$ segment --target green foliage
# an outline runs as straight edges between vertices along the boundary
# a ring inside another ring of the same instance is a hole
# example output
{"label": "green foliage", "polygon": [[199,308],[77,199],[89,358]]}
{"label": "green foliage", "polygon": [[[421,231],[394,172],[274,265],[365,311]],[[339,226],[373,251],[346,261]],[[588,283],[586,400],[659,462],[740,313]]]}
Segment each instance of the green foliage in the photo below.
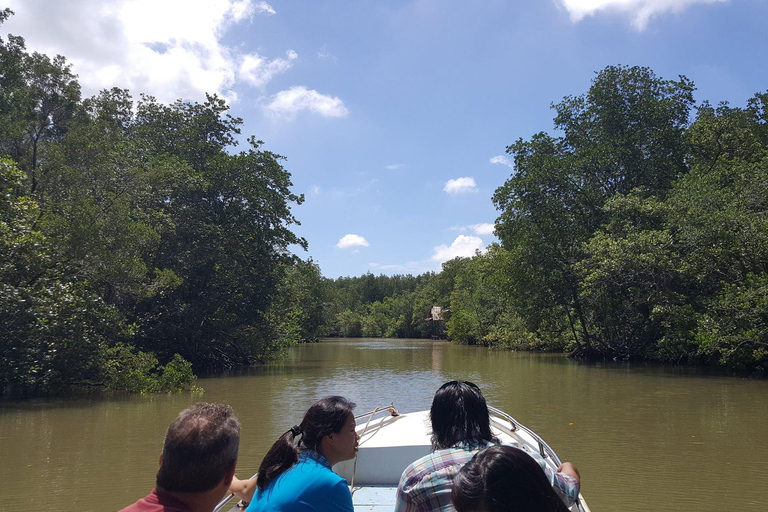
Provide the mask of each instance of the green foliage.
{"label": "green foliage", "polygon": [[178,354],[174,354],[173,358],[163,366],[158,369],[160,375],[158,378],[159,390],[169,392],[182,390],[188,386],[194,388],[198,394],[203,390],[193,385],[197,377],[193,374],[192,364]]}
{"label": "green foliage", "polygon": [[[599,73],[587,95],[567,98],[556,106],[555,124],[563,137],[540,134],[509,147],[516,164],[515,174],[493,196],[501,213],[496,230],[510,256],[506,275],[514,310],[528,330],[544,334],[541,339],[550,340],[569,329],[578,354],[619,359],[646,358],[673,361],[713,361],[731,368],[764,369],[761,323],[747,304],[759,303],[760,287],[752,276],[763,276],[768,264],[766,211],[767,161],[766,94],[757,94],[744,109],[703,104],[693,125],[687,126],[693,87],[689,80],[665,81],[643,68],[609,67]],[[725,321],[742,317],[742,322]]]}
{"label": "green foliage", "polygon": [[[325,283],[316,266],[289,255],[288,246],[307,244],[290,230],[297,221],[290,209],[304,199],[291,191],[290,175],[282,165],[283,157],[262,149],[262,143],[251,137],[245,150],[235,152],[242,121],[227,114],[228,105],[214,95],[199,103],[177,101],[169,106],[144,96],[135,104],[127,90],[108,89],[91,98],[81,99],[79,85],[64,57],[28,53],[22,37],[11,36],[0,42],[0,154],[11,158],[0,161],[0,366],[0,392],[55,392],[84,383],[98,384],[108,361],[113,365],[109,379],[118,388],[146,392],[156,389],[176,388],[190,376],[189,363],[198,371],[237,367],[268,359],[290,343],[317,339],[326,317]],[[113,367],[121,364],[132,370],[121,376]],[[0,11],[0,23],[13,13]]]}
{"label": "green foliage", "polygon": [[590,323],[595,326],[593,330],[593,347],[612,358],[652,357],[657,341],[663,332],[661,324],[664,317],[659,312],[685,302],[685,297],[677,291],[684,280],[679,271],[681,260],[674,247],[673,238],[668,230],[663,228],[667,214],[664,204],[654,198],[645,198],[635,193],[626,196],[618,195],[607,202],[605,210],[611,218],[610,222],[594,235],[585,246],[587,257],[576,265],[582,279],[580,296]]}
{"label": "green foliage", "polygon": [[[80,87],[64,57],[58,55],[52,59],[45,54],[27,53],[24,38],[10,35],[7,42],[0,39],[0,131],[0,153],[11,157],[27,175],[27,192],[35,193],[38,183],[39,162],[44,155],[46,143],[60,138],[67,132],[69,123],[77,109],[80,98]],[[12,13],[5,9],[0,24]]]}
{"label": "green foliage", "polygon": [[768,367],[768,274],[749,274],[743,282],[726,285],[717,296],[713,298],[706,312],[700,316],[696,339],[701,354],[714,359],[720,364],[729,368],[754,370],[759,369],[765,371]]}
{"label": "green foliage", "polygon": [[369,274],[356,278],[340,278],[331,284],[331,333],[348,336],[431,336],[433,324],[424,320],[432,306],[443,307],[447,335],[454,342],[529,350],[566,350],[577,356],[623,360],[640,359],[715,364],[734,369],[766,371],[766,280],[768,261],[768,94],[758,94],[742,109],[722,104],[715,108],[704,102],[689,127],[693,84],[685,78],[664,81],[647,68],[609,67],[599,73],[586,95],[567,97],[556,106],[555,126],[562,135],[536,134],[528,140],[521,139],[507,149],[515,157],[515,171],[492,198],[501,212],[495,228],[502,245],[491,245],[487,253],[445,262],[441,273],[391,278]]}
{"label": "green foliage", "polygon": [[606,205],[610,220],[587,245],[591,257],[579,265],[584,279],[582,295],[592,313],[602,340],[610,340],[600,351],[617,357],[626,357],[630,354],[675,361],[685,360],[710,362],[732,368],[756,370],[765,367],[760,344],[763,333],[759,318],[750,318],[748,303],[758,298],[761,289],[754,276],[763,274],[768,264],[768,225],[764,215],[768,208],[765,191],[768,180],[766,161],[766,133],[762,107],[765,95],[757,95],[744,110],[721,105],[715,110],[706,103],[701,107],[696,121],[686,133],[692,165],[690,171],[671,186],[664,201],[638,196],[617,197]]}
{"label": "green foliage", "polygon": [[480,329],[480,323],[474,311],[466,310],[460,310],[452,313],[450,322],[447,329],[447,333],[449,338],[463,344],[470,344],[477,342],[477,334]]}
{"label": "green foliage", "polygon": [[494,195],[493,200],[501,214],[497,223],[497,232],[504,247],[512,253],[511,280],[515,295],[525,297],[526,306],[519,311],[531,329],[536,330],[566,312],[564,328],[568,327],[579,350],[588,354],[598,349],[592,339],[593,326],[587,315],[580,290],[579,262],[588,257],[587,242],[609,218],[603,205],[617,194],[635,193],[645,197],[664,193],[675,179],[685,173],[684,131],[692,103],[693,84],[682,76],[679,81],[661,80],[648,68],[611,66],[598,73],[586,95],[566,98],[552,108],[556,110],[555,126],[564,136],[556,138],[540,132],[527,141],[519,140],[507,149],[515,158],[515,173]]}
{"label": "green foliage", "polygon": [[177,353],[165,366],[160,366],[154,354],[135,350],[133,347],[122,344],[118,344],[105,350],[102,374],[107,389],[137,393],[177,392],[194,385],[196,378],[192,370],[192,365]]}
{"label": "green foliage", "polygon": [[438,279],[436,274],[428,273],[415,277],[410,275],[378,276],[369,273],[359,277],[339,278],[328,283],[327,294],[325,325],[321,330],[325,335],[337,336],[396,337],[428,337],[434,334],[434,327],[425,320],[432,306],[448,299],[436,293],[434,284]]}
{"label": "green foliage", "polygon": [[360,315],[350,310],[344,310],[337,314],[336,321],[338,335],[342,337],[358,337],[362,335],[362,321]]}
{"label": "green foliage", "polygon": [[[566,350],[585,357],[638,358],[711,363],[731,368],[765,371],[768,337],[768,107],[768,93],[756,94],[743,108],[703,103],[689,126],[693,85],[688,79],[664,80],[647,68],[612,66],[598,72],[586,94],[567,97],[554,106],[556,137],[542,132],[508,146],[516,170],[492,197],[500,213],[495,229],[502,245],[491,244],[487,253],[445,262],[441,272],[412,276],[364,276],[326,280],[315,263],[290,255],[289,248],[308,244],[291,230],[298,222],[291,210],[305,199],[295,193],[283,157],[263,149],[262,142],[250,137],[245,150],[235,151],[243,120],[230,116],[225,101],[213,95],[201,103],[176,101],[168,106],[144,95],[135,103],[127,90],[111,89],[85,99],[66,59],[27,52],[23,38],[9,35],[0,45],[0,393],[54,393],[83,383],[142,393],[194,388],[194,370],[233,368],[269,360],[290,344],[315,341],[322,336],[450,337],[455,342],[530,350]],[[431,307],[443,307],[443,320],[431,321]],[[0,10],[0,24],[13,13]]]}
{"label": "green foliage", "polygon": [[184,163],[179,169],[186,185],[170,189],[160,208],[174,230],[165,233],[152,257],[156,267],[172,270],[182,283],[170,293],[137,301],[136,320],[143,327],[136,340],[137,346],[168,357],[177,351],[199,368],[211,369],[243,366],[262,359],[303,334],[286,330],[291,322],[279,326],[281,315],[272,306],[280,294],[278,287],[286,265],[292,262],[287,249],[290,244],[306,245],[305,241],[291,233],[289,226],[297,222],[290,212],[290,205],[303,203],[303,197],[290,192],[290,176],[280,164],[282,157],[260,149],[260,142],[250,138],[248,150],[235,154],[228,153],[226,145],[234,143],[241,121],[225,114],[227,107],[221,99],[211,97],[203,104],[176,103],[169,106],[159,105],[152,97],[139,101],[135,128],[137,136],[153,150]]}
{"label": "green foliage", "polygon": [[[282,341],[283,346],[303,342],[316,342],[324,334],[323,327],[328,321],[329,312],[327,308],[329,297],[329,290],[327,280],[321,276],[319,267],[312,260],[306,261],[297,259],[288,263],[283,266],[278,286],[276,299],[272,304],[268,313],[271,324],[276,325],[277,333],[276,338]],[[268,353],[263,353],[260,357],[267,357]]]}
{"label": "green foliage", "polygon": [[83,284],[70,279],[52,256],[52,248],[49,239],[40,230],[37,222],[41,214],[38,204],[31,196],[20,195],[25,174],[9,161],[3,159],[0,163],[0,185],[3,193],[0,199],[0,320],[0,393],[50,392],[92,377],[97,371],[97,354],[100,348],[119,327],[115,310],[94,294]]}
{"label": "green foliage", "polygon": [[521,317],[512,310],[506,310],[500,314],[496,321],[490,328],[485,336],[478,343],[486,346],[497,347],[513,350],[536,351],[562,351],[566,348],[564,343],[558,343],[562,339],[554,336],[547,340],[544,340],[534,333],[528,331]]}

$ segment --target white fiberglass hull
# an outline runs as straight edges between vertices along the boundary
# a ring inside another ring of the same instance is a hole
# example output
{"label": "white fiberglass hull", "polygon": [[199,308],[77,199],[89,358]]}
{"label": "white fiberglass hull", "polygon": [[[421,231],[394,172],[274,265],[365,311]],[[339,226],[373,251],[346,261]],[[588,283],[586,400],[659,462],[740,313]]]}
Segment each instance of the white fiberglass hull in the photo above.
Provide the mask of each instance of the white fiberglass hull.
{"label": "white fiberglass hull", "polygon": [[[397,485],[404,469],[412,462],[431,452],[431,430],[428,411],[419,411],[395,416],[389,415],[368,421],[366,416],[358,418],[358,432],[361,436],[357,458],[337,464],[333,469],[350,483],[356,511],[393,510]],[[517,445],[529,451],[540,453],[553,471],[561,464],[553,450],[534,433],[501,411],[492,408],[491,421],[492,430],[502,443]],[[580,502],[572,507],[573,511],[589,512],[589,508],[580,494]]]}
{"label": "white fiberglass hull", "polygon": [[[361,436],[357,458],[336,464],[332,470],[346,479],[350,486],[356,512],[389,512],[394,509],[397,486],[402,473],[409,464],[431,451],[431,428],[427,411],[372,417],[376,412],[357,417],[357,432]],[[517,445],[526,450],[540,453],[553,471],[561,464],[553,450],[534,433],[501,411],[491,408],[491,429],[502,443]],[[581,494],[579,502],[570,507],[572,511],[591,512]],[[387,408],[388,413],[395,409]],[[224,507],[217,510],[228,510]],[[239,510],[234,506],[233,511]]]}

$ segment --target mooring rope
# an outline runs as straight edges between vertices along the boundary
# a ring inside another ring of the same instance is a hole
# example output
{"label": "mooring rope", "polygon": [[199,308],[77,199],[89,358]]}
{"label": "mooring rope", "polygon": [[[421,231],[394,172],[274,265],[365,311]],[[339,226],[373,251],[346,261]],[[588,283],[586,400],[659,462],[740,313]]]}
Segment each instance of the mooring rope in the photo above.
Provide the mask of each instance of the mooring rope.
{"label": "mooring rope", "polygon": [[[393,401],[389,406],[377,407],[371,412],[356,416],[356,419],[368,416],[368,419],[361,433],[359,434],[360,438],[366,433],[371,421],[376,414],[385,411],[391,412],[391,416],[396,417],[400,415],[398,411],[394,407]],[[354,488],[354,482],[356,474],[356,470],[358,457],[357,452],[354,459],[352,478],[350,484],[350,491],[352,492]]]}

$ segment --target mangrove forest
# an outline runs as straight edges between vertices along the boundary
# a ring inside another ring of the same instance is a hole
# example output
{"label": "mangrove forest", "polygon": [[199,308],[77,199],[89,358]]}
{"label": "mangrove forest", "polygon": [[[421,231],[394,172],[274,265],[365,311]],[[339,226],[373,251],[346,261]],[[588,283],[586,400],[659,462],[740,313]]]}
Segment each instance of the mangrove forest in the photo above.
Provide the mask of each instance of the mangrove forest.
{"label": "mangrove forest", "polygon": [[85,98],[66,58],[27,51],[23,37],[11,35],[0,46],[0,394],[44,394],[79,387],[150,392],[178,389],[193,383],[195,374],[239,368],[271,360],[289,345],[329,337],[445,337],[452,342],[524,350],[560,351],[580,358],[710,365],[748,372],[766,372],[768,358],[768,92],[756,94],[741,106],[694,102],[695,83],[683,76],[668,80],[643,67],[610,66],[596,73],[589,89],[553,104],[553,129],[513,141],[506,149],[515,164],[509,178],[489,199],[499,211],[494,230],[499,241],[485,252],[445,262],[440,273],[325,278],[316,264],[293,253],[309,243],[293,232],[304,197],[295,191],[283,157],[266,150],[260,139],[241,135],[242,119],[230,116],[226,101],[212,94],[203,102],[179,101],[169,104],[116,87]]}

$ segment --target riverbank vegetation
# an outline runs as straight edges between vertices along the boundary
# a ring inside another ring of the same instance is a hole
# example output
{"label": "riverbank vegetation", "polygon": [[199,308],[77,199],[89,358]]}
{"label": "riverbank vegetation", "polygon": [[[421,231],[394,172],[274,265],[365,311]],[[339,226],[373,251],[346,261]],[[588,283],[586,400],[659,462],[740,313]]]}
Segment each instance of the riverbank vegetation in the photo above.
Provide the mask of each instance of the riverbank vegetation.
{"label": "riverbank vegetation", "polygon": [[597,74],[588,92],[553,105],[555,134],[539,133],[511,144],[506,150],[514,159],[514,172],[492,197],[500,214],[495,227],[500,243],[491,245],[486,253],[447,262],[440,274],[391,278],[367,276],[333,282],[342,309],[331,323],[331,333],[346,336],[427,336],[431,333],[427,318],[430,304],[444,307],[446,335],[456,342],[523,349],[564,350],[576,357],[718,365],[731,369],[766,372],[768,358],[768,93],[755,94],[744,107],[704,103],[694,110],[693,84],[689,79],[664,80],[645,67],[608,67]]}
{"label": "riverbank vegetation", "polygon": [[[287,247],[307,245],[289,229],[296,221],[290,209],[304,200],[291,191],[291,181],[280,156],[264,150],[257,139],[249,138],[245,148],[236,152],[242,121],[229,115],[224,100],[211,95],[202,103],[177,102],[167,106],[146,95],[135,100],[125,89],[110,89],[90,98],[82,98],[78,81],[65,59],[27,51],[21,36],[0,40],[0,324],[0,394],[51,393],[74,386],[104,387],[134,391],[172,390],[192,384],[196,372],[238,367],[264,360],[291,342],[311,338],[312,311],[295,307],[300,302],[312,306],[311,283],[322,279],[316,266],[293,257]],[[5,9],[1,22],[12,13]]]}
{"label": "riverbank vegetation", "polygon": [[253,136],[238,150],[242,120],[229,115],[225,101],[213,95],[200,104],[180,101],[166,105],[147,95],[134,99],[126,89],[111,89],[85,99],[66,59],[27,51],[22,37],[9,36],[0,49],[0,394],[50,393],[76,386],[150,392],[179,389],[192,384],[196,373],[242,367],[268,360],[289,344],[332,336],[446,337],[459,343],[532,350],[564,351],[578,357],[719,365],[731,369],[766,371],[768,354],[768,93],[757,94],[742,107],[704,103],[695,109],[690,79],[664,80],[645,67],[608,67],[597,74],[588,92],[555,103],[554,135],[542,132],[508,146],[515,170],[492,198],[499,212],[495,230],[499,240],[484,253],[445,262],[441,271],[420,275],[323,278],[317,265],[294,256],[289,249],[308,245],[290,229],[296,223],[292,208],[302,203],[280,156],[265,150]]}

